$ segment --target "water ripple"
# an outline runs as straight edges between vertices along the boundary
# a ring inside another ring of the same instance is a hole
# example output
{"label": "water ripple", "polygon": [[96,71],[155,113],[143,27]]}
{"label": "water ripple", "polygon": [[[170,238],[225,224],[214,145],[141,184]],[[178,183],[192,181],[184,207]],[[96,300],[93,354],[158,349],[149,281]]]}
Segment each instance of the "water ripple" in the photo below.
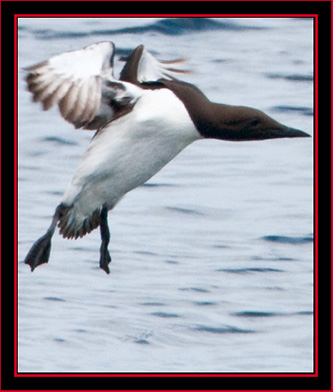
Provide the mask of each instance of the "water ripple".
{"label": "water ripple", "polygon": [[200,216],[204,215],[204,214],[196,210],[192,209],[178,207],[174,207],[168,206],[164,208],[166,209],[166,210],[183,214],[190,215],[200,215]]}
{"label": "water ripple", "polygon": [[293,316],[304,316],[313,315],[313,311],[307,311],[289,312],[291,313],[283,312],[279,312],[259,311],[240,311],[238,312],[231,312],[230,315],[243,318],[258,318],[279,317],[283,317],[288,316],[286,317]]}
{"label": "water ripple", "polygon": [[295,245],[308,243],[313,242],[313,237],[309,235],[310,236],[298,237],[293,237],[277,235],[269,235],[261,238],[265,241],[286,244],[295,244]]}
{"label": "water ripple", "polygon": [[243,334],[250,333],[254,333],[255,331],[248,329],[243,329],[233,326],[228,326],[226,325],[218,327],[208,326],[203,325],[199,325],[194,328],[197,331],[202,332],[206,332],[216,334],[233,334],[238,333]]}
{"label": "water ripple", "polygon": [[245,318],[254,317],[252,318],[261,317],[269,317],[278,316],[282,314],[274,312],[255,311],[242,311],[240,312],[236,312],[230,313],[234,316],[239,317],[247,317]]}
{"label": "water ripple", "polygon": [[188,288],[179,288],[180,291],[192,291],[202,293],[209,293],[209,290],[203,288],[197,287],[190,287]]}
{"label": "water ripple", "polygon": [[61,138],[63,137],[53,136],[44,136],[46,137],[42,137],[41,140],[43,142],[47,142],[59,145],[68,145],[72,146],[73,145],[77,145],[78,143],[69,139]]}
{"label": "water ripple", "polygon": [[291,81],[304,82],[313,82],[313,75],[311,74],[288,74],[270,73],[266,73],[266,76],[271,79],[282,79]]}
{"label": "water ripple", "polygon": [[265,27],[253,26],[246,26],[230,20],[222,20],[218,21],[208,18],[167,18],[142,26],[133,26],[116,29],[101,29],[82,32],[83,31],[55,31],[45,28],[32,31],[36,38],[41,39],[66,39],[81,38],[86,36],[99,35],[113,36],[119,34],[136,34],[157,33],[165,35],[181,35],[199,32],[210,31],[232,31],[255,30],[260,30]]}
{"label": "water ripple", "polygon": [[61,302],[65,302],[65,300],[61,298],[57,297],[49,296],[51,297],[44,297],[43,299],[48,301]]}
{"label": "water ripple", "polygon": [[258,267],[251,267],[249,268],[233,268],[219,269],[215,271],[220,272],[224,272],[238,274],[243,274],[257,272],[263,273],[264,272],[283,272],[283,270],[274,268]]}
{"label": "water ripple", "polygon": [[154,316],[160,317],[163,318],[174,318],[181,317],[178,314],[165,312],[152,312],[154,313],[150,313]]}
{"label": "water ripple", "polygon": [[271,109],[278,112],[298,112],[304,115],[309,116],[313,116],[313,112],[312,108],[299,106],[291,106],[285,105],[287,106],[275,106]]}

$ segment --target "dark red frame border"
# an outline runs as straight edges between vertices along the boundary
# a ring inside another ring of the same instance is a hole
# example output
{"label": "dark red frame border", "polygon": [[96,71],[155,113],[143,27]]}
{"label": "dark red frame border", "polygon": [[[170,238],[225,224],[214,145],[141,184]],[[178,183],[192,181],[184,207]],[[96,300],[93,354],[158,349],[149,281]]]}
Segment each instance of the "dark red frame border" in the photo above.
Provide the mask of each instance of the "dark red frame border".
{"label": "dark red frame border", "polygon": [[[28,14],[16,14],[14,25],[15,52],[17,55],[17,19],[24,17],[38,17],[42,18],[49,17],[131,17],[207,17],[244,17],[260,18],[269,17],[282,17],[286,18],[293,17],[308,17],[314,19],[314,33],[315,37],[314,46],[314,62],[315,76],[314,80],[315,92],[315,117],[314,131],[315,149],[315,157],[318,157],[318,147],[317,143],[318,135],[317,106],[318,100],[318,85],[317,80],[318,60],[318,47],[317,43],[318,37],[318,15],[300,14],[262,14],[258,15],[254,14],[158,14],[151,15],[125,14]],[[318,331],[318,312],[315,312],[314,355],[314,365],[315,371],[312,373],[288,374],[290,373],[270,373],[260,374],[264,377],[295,377],[299,376],[304,377],[316,377],[318,374],[318,337],[316,332]],[[19,377],[23,376],[27,377],[31,376],[35,377],[37,374],[41,377],[59,376],[64,377],[84,377],[94,375],[101,377],[110,376],[116,376],[119,374],[80,373],[76,374],[58,373],[31,373],[17,373],[17,351],[16,349],[14,369],[15,376]],[[202,377],[203,374],[181,373],[160,374],[156,373],[146,373],[142,374],[138,373],[122,373],[118,375],[130,377],[133,376],[145,376],[148,374],[153,377],[164,376],[182,377],[191,376],[195,376]],[[315,270],[315,286],[314,295],[315,297],[314,306],[317,310],[318,300],[318,290],[317,292],[318,283],[316,279],[318,275],[318,250],[317,241],[315,241],[315,258],[314,262]],[[14,84],[15,94],[15,112],[14,116],[15,136],[15,144],[17,147],[17,71]],[[14,315],[15,313],[15,325],[17,328],[17,263],[15,263],[15,273],[14,294],[16,297]],[[209,374],[209,373],[204,376],[215,377],[226,377],[235,376],[235,373],[229,373]],[[237,377],[249,377],[257,376],[259,373],[237,373]],[[318,222],[317,206],[315,203],[315,233],[317,232]],[[17,329],[15,332],[15,346],[17,349]],[[16,70],[18,61],[15,54],[14,61]],[[316,160],[315,169],[319,166]],[[315,191],[319,188],[315,184]],[[15,172],[17,175],[17,167],[15,167]],[[17,254],[15,254],[15,260],[17,260]],[[316,182],[318,177],[315,175]],[[17,213],[17,204],[15,210]],[[16,195],[17,189],[14,190]],[[18,155],[16,150],[16,156]]]}

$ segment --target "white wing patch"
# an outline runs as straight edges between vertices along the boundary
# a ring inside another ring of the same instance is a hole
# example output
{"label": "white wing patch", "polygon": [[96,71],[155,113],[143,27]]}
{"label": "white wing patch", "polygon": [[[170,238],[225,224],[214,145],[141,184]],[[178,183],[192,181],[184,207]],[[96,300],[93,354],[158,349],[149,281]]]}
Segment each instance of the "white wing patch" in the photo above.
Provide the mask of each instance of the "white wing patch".
{"label": "white wing patch", "polygon": [[179,74],[188,73],[188,70],[184,70],[177,68],[186,60],[182,59],[167,62],[163,62],[159,61],[144,48],[138,65],[137,76],[138,81],[141,82],[157,81],[159,79],[163,78],[167,79],[171,79],[175,78]]}

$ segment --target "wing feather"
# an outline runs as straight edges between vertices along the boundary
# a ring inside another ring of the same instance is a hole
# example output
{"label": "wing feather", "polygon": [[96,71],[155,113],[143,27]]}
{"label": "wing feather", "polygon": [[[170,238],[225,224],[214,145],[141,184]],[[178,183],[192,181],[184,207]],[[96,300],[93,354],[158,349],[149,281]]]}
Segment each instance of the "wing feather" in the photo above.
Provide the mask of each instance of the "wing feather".
{"label": "wing feather", "polygon": [[112,79],[113,68],[114,46],[112,42],[103,42],[94,44],[80,50],[66,52],[55,56],[46,61],[26,69],[28,73],[26,77],[28,89],[33,95],[34,102],[42,102],[44,110],[49,110],[53,105],[58,105],[62,116],[68,121],[74,124],[77,128],[82,127],[87,123],[91,122],[98,113],[100,107],[102,95],[102,81],[106,79]]}
{"label": "wing feather", "polygon": [[120,80],[126,81],[132,83],[138,84],[146,82],[152,82],[161,79],[175,79],[178,74],[190,73],[188,70],[179,68],[180,65],[185,62],[185,59],[180,59],[169,61],[158,61],[152,54],[147,51],[143,45],[139,45],[127,58],[121,58],[127,61],[121,72],[120,76]]}
{"label": "wing feather", "polygon": [[156,81],[161,78],[166,79],[174,79],[178,73],[187,73],[187,70],[183,70],[178,68],[179,64],[181,64],[186,60],[181,59],[169,62],[163,62],[159,61],[151,54],[145,49],[144,49],[140,60],[138,66],[138,72],[137,77],[139,82],[143,82]]}

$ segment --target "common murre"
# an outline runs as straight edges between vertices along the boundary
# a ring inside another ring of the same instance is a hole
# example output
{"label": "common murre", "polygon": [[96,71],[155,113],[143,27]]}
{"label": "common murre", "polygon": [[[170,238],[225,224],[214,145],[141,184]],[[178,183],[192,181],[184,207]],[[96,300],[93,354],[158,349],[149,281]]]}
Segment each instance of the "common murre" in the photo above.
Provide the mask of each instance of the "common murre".
{"label": "common murre", "polygon": [[109,273],[108,263],[112,260],[107,249],[110,237],[107,219],[107,214],[127,192],[143,184],[193,141],[205,138],[235,141],[259,140],[288,137],[308,137],[307,133],[283,125],[256,109],[212,103],[197,87],[174,78],[185,71],[178,69],[180,61],[162,63],[158,61],[140,44],[127,59],[118,79],[113,76],[114,44],[110,42],[101,42],[76,51],[66,52],[27,69],[26,82],[35,102],[42,102],[44,111],[57,104],[61,115],[77,128],[97,130],[89,147],[81,159],[73,178],[54,214],[51,225],[45,234],[35,242],[25,259],[25,263],[30,265],[32,272],[38,265],[48,262],[53,234],[58,224],[64,238],[77,238],[83,236],[99,226],[101,235],[100,267]]}

